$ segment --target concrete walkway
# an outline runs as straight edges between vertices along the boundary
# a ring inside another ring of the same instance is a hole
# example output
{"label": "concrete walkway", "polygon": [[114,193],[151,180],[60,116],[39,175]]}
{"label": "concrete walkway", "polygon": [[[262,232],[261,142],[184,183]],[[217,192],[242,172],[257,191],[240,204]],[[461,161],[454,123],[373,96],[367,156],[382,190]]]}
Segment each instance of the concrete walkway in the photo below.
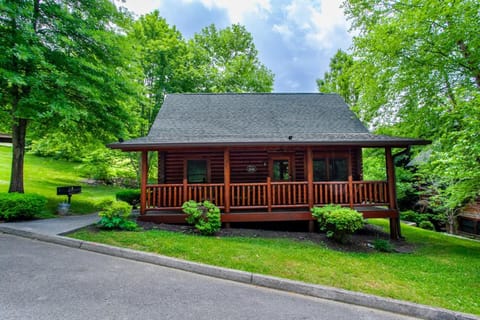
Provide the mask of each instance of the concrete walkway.
{"label": "concrete walkway", "polygon": [[0,228],[5,228],[35,233],[45,235],[51,235],[51,236],[64,234],[84,227],[95,223],[99,221],[98,213],[76,216],[66,216],[58,218],[18,222],[12,222],[0,224]]}
{"label": "concrete walkway", "polygon": [[97,214],[78,216],[68,216],[59,218],[24,222],[6,223],[0,223],[0,232],[62,245],[70,247],[143,262],[228,280],[289,292],[371,308],[423,319],[446,319],[467,320],[480,319],[476,316],[428,306],[355,292],[329,287],[278,278],[202,264],[159,255],[120,248],[68,238],[61,235],[97,222],[99,218]]}

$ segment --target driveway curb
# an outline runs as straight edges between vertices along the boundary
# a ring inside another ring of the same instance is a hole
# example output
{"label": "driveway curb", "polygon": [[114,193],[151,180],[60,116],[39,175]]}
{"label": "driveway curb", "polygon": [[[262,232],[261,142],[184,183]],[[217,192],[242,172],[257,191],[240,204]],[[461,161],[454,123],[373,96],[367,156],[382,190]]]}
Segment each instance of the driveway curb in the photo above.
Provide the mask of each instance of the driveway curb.
{"label": "driveway curb", "polygon": [[0,225],[0,232],[18,236],[98,253],[181,270],[204,275],[257,286],[289,292],[366,307],[379,310],[430,320],[479,320],[477,316],[429,306],[356,292],[330,287],[305,283],[301,282],[219,267],[183,260],[155,254],[138,251],[69,238],[62,236],[47,235],[6,227]]}

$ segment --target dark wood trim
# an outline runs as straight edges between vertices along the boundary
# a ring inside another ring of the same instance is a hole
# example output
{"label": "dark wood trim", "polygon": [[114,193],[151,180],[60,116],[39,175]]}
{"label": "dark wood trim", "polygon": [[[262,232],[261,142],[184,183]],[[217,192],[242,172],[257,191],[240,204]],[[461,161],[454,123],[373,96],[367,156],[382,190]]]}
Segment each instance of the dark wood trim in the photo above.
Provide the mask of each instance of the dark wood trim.
{"label": "dark wood trim", "polygon": [[143,151],[141,155],[141,184],[140,215],[144,215],[146,211],[146,189],[148,181],[148,151]]}

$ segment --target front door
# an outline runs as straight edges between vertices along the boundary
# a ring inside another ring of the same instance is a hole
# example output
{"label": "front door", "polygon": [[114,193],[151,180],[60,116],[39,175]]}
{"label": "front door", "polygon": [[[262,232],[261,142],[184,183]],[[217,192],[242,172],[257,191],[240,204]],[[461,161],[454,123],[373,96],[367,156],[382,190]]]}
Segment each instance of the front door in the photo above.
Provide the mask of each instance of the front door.
{"label": "front door", "polygon": [[293,172],[294,174],[293,165],[293,156],[288,154],[284,155],[271,155],[269,161],[269,168],[270,178],[274,181],[294,181]]}

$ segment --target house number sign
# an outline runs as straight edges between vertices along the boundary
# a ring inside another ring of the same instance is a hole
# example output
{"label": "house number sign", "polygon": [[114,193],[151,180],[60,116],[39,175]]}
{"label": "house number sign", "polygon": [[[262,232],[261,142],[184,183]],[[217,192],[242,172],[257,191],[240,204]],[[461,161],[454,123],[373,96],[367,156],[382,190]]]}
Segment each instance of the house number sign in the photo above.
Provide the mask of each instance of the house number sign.
{"label": "house number sign", "polygon": [[257,167],[254,165],[247,165],[246,169],[248,173],[255,173],[257,171]]}

